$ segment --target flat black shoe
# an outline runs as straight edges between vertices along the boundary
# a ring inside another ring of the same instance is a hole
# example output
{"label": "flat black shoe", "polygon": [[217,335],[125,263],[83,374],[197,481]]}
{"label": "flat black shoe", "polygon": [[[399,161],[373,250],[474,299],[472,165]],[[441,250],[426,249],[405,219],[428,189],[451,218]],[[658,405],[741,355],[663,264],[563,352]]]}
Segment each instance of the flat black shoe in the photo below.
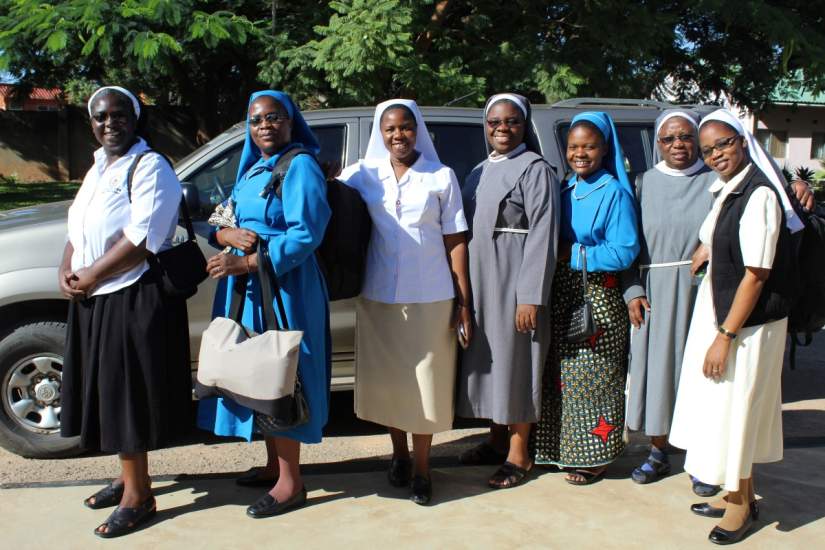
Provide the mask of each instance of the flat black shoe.
{"label": "flat black shoe", "polygon": [[[117,485],[111,483],[83,501],[83,503],[87,508],[94,509],[100,509],[118,505],[123,497],[124,490],[124,486],[122,483]],[[95,502],[91,502],[93,498]]]}
{"label": "flat black shoe", "polygon": [[279,515],[301,507],[307,503],[307,493],[304,486],[302,489],[292,497],[283,503],[279,502],[268,493],[263,496],[255,503],[247,508],[246,513],[249,517],[257,519]]}
{"label": "flat black shoe", "polygon": [[[156,504],[154,496],[151,496],[136,508],[126,508],[118,506],[110,515],[105,522],[95,529],[94,534],[99,537],[104,538],[113,538],[125,535],[134,531],[140,526],[150,520],[156,513]],[[105,526],[107,531],[99,530]]]}
{"label": "flat black shoe", "polygon": [[390,463],[390,467],[387,474],[389,483],[395,487],[405,487],[409,485],[410,481],[412,465],[411,461],[407,459],[399,459],[393,458]]}
{"label": "flat black shoe", "polygon": [[[712,506],[706,502],[691,505],[690,509],[694,513],[701,516],[715,518],[720,518],[724,516],[725,508],[717,508]],[[750,504],[751,519],[755,521],[758,520],[759,514],[759,507],[757,501],[752,501]]]}
{"label": "flat black shoe", "polygon": [[277,476],[273,478],[261,477],[260,474],[263,469],[261,468],[253,468],[241,476],[235,479],[235,483],[239,486],[246,487],[272,487],[279,481]]}
{"label": "flat black shoe", "polygon": [[432,495],[432,484],[430,479],[416,474],[412,481],[411,487],[410,500],[415,503],[421,505],[426,505],[431,501]]}
{"label": "flat black shoe", "polygon": [[749,515],[748,517],[742,526],[737,531],[728,531],[717,526],[713,528],[708,537],[710,542],[721,545],[733,544],[739,542],[753,525],[753,521]]}

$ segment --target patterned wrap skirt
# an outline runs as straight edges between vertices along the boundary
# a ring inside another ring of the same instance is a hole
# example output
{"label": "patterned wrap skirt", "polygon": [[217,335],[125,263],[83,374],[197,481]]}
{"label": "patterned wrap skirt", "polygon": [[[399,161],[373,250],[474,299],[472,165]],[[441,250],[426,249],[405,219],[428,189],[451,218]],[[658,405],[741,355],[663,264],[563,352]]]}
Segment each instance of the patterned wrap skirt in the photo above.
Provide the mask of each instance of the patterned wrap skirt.
{"label": "patterned wrap skirt", "polygon": [[618,277],[611,273],[588,273],[588,288],[599,332],[587,341],[575,344],[565,342],[562,336],[570,321],[571,312],[583,303],[581,272],[572,270],[567,263],[558,266],[553,283],[551,312],[552,326],[552,342],[543,382],[542,414],[534,432],[535,463],[552,464],[564,467],[595,467],[611,463],[624,449],[623,433],[629,325],[627,309],[620,290]]}

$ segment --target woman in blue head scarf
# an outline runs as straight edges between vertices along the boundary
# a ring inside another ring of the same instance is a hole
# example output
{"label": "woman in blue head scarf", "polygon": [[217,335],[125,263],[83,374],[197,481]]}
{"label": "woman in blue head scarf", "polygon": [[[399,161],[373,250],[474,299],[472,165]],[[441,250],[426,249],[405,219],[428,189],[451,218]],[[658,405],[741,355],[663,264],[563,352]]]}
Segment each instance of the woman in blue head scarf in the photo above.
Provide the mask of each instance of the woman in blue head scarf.
{"label": "woman in blue head scarf", "polygon": [[[624,168],[624,156],[612,119],[604,112],[584,112],[572,119],[567,141],[566,157],[573,174],[561,189],[561,219],[558,255],[559,261],[552,287],[551,314],[553,332],[548,368],[543,380],[542,414],[536,429],[536,464],[553,464],[569,470],[565,481],[578,485],[589,484],[603,476],[607,465],[623,451],[624,395],[627,361],[628,315],[619,284],[617,273],[631,266],[639,250],[636,206],[631,186]],[[594,336],[583,342],[566,342],[563,335],[571,324],[571,313],[584,303],[581,269],[585,262],[588,275],[588,292],[598,330]]]}
{"label": "woman in blue head scarf", "polygon": [[[228,316],[235,276],[258,271],[260,258],[256,248],[266,246],[281,288],[281,294],[290,328],[303,331],[297,372],[309,407],[309,422],[294,429],[266,437],[267,463],[264,468],[253,470],[237,480],[239,485],[272,487],[269,492],[247,509],[247,515],[256,518],[279,514],[305,504],[306,492],[299,471],[300,443],[319,443],[327,420],[330,379],[330,338],[327,290],[313,251],[321,244],[330,215],[324,175],[312,155],[299,154],[291,162],[283,180],[281,196],[265,190],[279,157],[290,148],[301,147],[316,155],[321,148],[290,96],[281,92],[267,90],[254,93],[249,100],[246,136],[236,182],[231,195],[238,227],[218,229],[213,235],[213,245],[234,248],[234,254],[219,254],[210,258],[207,268],[211,277],[220,279],[213,308],[213,316]],[[251,441],[254,429],[254,412],[230,400],[221,398],[205,400],[200,405],[198,425],[219,435],[241,437]],[[248,279],[242,323],[258,332],[264,331],[261,295],[257,276]]]}

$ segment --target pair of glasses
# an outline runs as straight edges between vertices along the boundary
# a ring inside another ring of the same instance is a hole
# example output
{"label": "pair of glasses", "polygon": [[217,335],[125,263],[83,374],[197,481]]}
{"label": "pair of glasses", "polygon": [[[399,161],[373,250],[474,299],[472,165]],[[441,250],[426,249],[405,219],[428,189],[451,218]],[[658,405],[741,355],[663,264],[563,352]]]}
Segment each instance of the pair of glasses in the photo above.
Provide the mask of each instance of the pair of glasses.
{"label": "pair of glasses", "polygon": [[734,135],[729,137],[720,139],[716,141],[714,145],[710,147],[705,147],[700,150],[700,152],[703,158],[707,158],[713,155],[714,151],[718,151],[720,152],[729,148],[733,146],[742,136]]}
{"label": "pair of glasses", "polygon": [[113,122],[125,122],[128,118],[128,114],[123,111],[116,111],[111,113],[103,112],[97,112],[92,115],[92,119],[99,123],[103,123],[110,119]]}
{"label": "pair of glasses", "polygon": [[288,116],[273,112],[267,114],[263,116],[257,115],[249,117],[248,122],[250,126],[256,127],[261,125],[265,121],[270,124],[274,126],[279,126],[285,121],[289,120]]}
{"label": "pair of glasses", "polygon": [[663,144],[669,146],[673,144],[677,140],[683,143],[688,144],[692,143],[695,138],[695,136],[691,134],[682,134],[675,136],[667,136],[658,138],[658,141]]}
{"label": "pair of glasses", "polygon": [[515,127],[521,125],[522,121],[517,118],[508,118],[503,120],[501,119],[487,119],[486,122],[491,129],[495,129],[504,124],[509,128]]}

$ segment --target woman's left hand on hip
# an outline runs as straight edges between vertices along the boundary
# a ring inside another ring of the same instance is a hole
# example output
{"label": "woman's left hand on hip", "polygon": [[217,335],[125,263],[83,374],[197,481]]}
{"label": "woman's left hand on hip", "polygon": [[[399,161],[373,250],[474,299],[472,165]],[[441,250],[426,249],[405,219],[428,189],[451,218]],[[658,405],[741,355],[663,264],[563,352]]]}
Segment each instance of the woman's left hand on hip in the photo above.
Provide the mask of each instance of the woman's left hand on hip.
{"label": "woman's left hand on hip", "polygon": [[214,279],[218,279],[233,275],[248,274],[248,265],[249,260],[243,256],[237,256],[233,254],[217,254],[208,259],[206,269],[210,277]]}
{"label": "woman's left hand on hip", "polygon": [[724,377],[728,355],[730,350],[731,340],[719,334],[707,351],[703,367],[703,373],[705,377],[714,379],[715,381],[719,381]]}

